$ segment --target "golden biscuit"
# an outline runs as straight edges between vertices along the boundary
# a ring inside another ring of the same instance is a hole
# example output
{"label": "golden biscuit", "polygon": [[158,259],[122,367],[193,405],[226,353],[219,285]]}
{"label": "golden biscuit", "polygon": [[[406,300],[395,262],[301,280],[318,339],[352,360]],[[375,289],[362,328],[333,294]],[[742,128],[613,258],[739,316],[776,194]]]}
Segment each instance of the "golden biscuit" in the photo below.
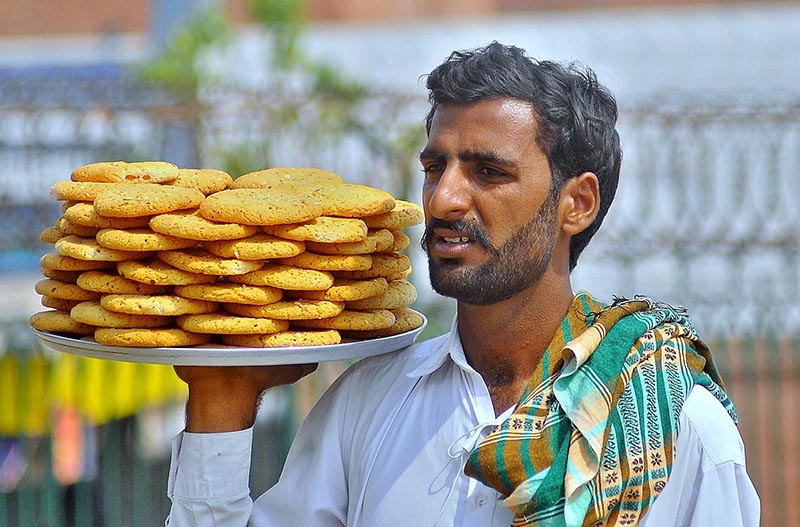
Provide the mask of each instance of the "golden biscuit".
{"label": "golden biscuit", "polygon": [[103,308],[100,302],[81,302],[72,308],[69,315],[75,320],[82,323],[97,326],[115,328],[143,328],[164,327],[172,324],[173,320],[172,316],[130,314],[111,311]]}
{"label": "golden biscuit", "polygon": [[339,271],[335,273],[337,277],[353,279],[357,279],[372,278],[380,276],[386,277],[388,280],[401,275],[411,269],[411,262],[408,256],[400,253],[377,253],[372,255],[373,263],[370,269],[362,271]]}
{"label": "golden biscuit", "polygon": [[35,285],[35,290],[38,294],[65,300],[75,300],[80,301],[95,300],[101,296],[95,292],[84,290],[78,285],[66,282],[62,282],[51,279],[45,279],[38,281]]}
{"label": "golden biscuit", "polygon": [[307,188],[313,189],[313,197],[322,207],[323,211],[320,215],[356,218],[381,214],[391,211],[395,205],[395,200],[389,193],[375,188],[363,185],[342,183],[336,184],[319,185]]}
{"label": "golden biscuit", "polygon": [[337,174],[323,169],[299,167],[276,167],[249,173],[236,178],[231,188],[260,188],[271,189],[294,185],[342,183],[343,179]]}
{"label": "golden biscuit", "polygon": [[93,238],[99,230],[97,227],[88,227],[74,224],[70,222],[64,217],[57,219],[56,226],[65,236],[72,235],[78,236],[84,238]]}
{"label": "golden biscuit", "polygon": [[165,294],[172,291],[172,286],[168,285],[156,285],[133,280],[120,275],[107,272],[97,271],[86,271],[79,275],[76,281],[77,285],[86,290],[106,294],[131,294],[142,295]]}
{"label": "golden biscuit", "polygon": [[148,284],[163,285],[184,285],[210,283],[217,281],[218,277],[210,275],[189,272],[181,270],[169,265],[158,259],[150,260],[131,260],[117,263],[117,270],[119,274],[132,280]]}
{"label": "golden biscuit", "polygon": [[413,203],[402,200],[396,200],[395,207],[389,212],[373,216],[362,218],[370,228],[385,228],[398,230],[420,224],[424,221],[424,214],[421,207]]}
{"label": "golden biscuit", "polygon": [[128,295],[108,294],[101,296],[100,301],[102,307],[111,311],[133,314],[164,315],[172,316],[176,315],[209,313],[217,310],[218,304],[214,302],[185,298],[174,295]]}
{"label": "golden biscuit", "polygon": [[148,228],[138,229],[102,229],[96,234],[95,238],[98,244],[108,249],[131,251],[158,251],[184,249],[196,246],[199,243],[195,240],[186,239],[155,232]]}
{"label": "golden biscuit", "polygon": [[70,317],[69,312],[53,310],[47,310],[32,314],[29,318],[29,323],[34,329],[49,333],[65,334],[90,335],[94,333],[95,327],[75,321]]}
{"label": "golden biscuit", "polygon": [[191,239],[199,241],[210,241],[238,239],[248,237],[257,233],[257,227],[249,225],[243,225],[236,223],[222,223],[211,221],[201,216],[198,211],[177,211],[155,216],[150,220],[149,225],[153,231],[182,238]]}
{"label": "golden biscuit", "polygon": [[333,276],[330,272],[308,269],[304,269],[272,263],[267,263],[260,270],[245,274],[227,277],[227,280],[232,282],[251,285],[270,286],[286,290],[325,290],[332,286],[334,282]]}
{"label": "golden biscuit", "polygon": [[334,279],[334,285],[325,291],[304,291],[299,293],[299,298],[315,300],[329,300],[334,301],[347,302],[365,299],[379,295],[386,291],[388,287],[388,283],[382,276],[377,278],[361,280],[350,280],[338,278]]}
{"label": "golden biscuit", "polygon": [[392,326],[396,320],[395,316],[392,312],[382,309],[377,310],[361,311],[355,311],[345,310],[336,316],[327,318],[310,320],[300,320],[292,321],[293,326],[300,327],[322,329],[351,330],[372,330],[388,328]]}
{"label": "golden biscuit", "polygon": [[281,289],[267,286],[260,286],[223,282],[213,284],[201,284],[181,286],[175,286],[174,293],[182,297],[226,303],[235,303],[257,305],[269,304],[279,301],[284,297]]}
{"label": "golden biscuit", "polygon": [[177,179],[171,182],[170,185],[181,187],[197,189],[205,195],[209,195],[216,192],[230,188],[233,181],[232,177],[227,173],[223,171],[214,169],[188,169],[182,168],[178,170]]}
{"label": "golden biscuit", "polygon": [[410,238],[406,234],[402,232],[397,230],[392,231],[393,239],[393,243],[389,249],[387,249],[387,252],[398,252],[404,250],[410,246]]}
{"label": "golden biscuit", "polygon": [[410,308],[405,307],[391,310],[395,316],[396,320],[394,324],[388,328],[375,330],[363,330],[359,331],[349,330],[342,331],[342,335],[356,339],[369,339],[385,337],[404,333],[415,329],[421,326],[424,321],[423,317],[418,313]]}
{"label": "golden biscuit", "polygon": [[223,335],[222,339],[225,344],[233,346],[246,347],[274,347],[311,346],[330,345],[339,344],[341,340],[339,333],[334,330],[325,330],[321,331],[285,331],[273,334],[257,335]]}
{"label": "golden biscuit", "polygon": [[98,343],[109,346],[132,347],[176,347],[193,346],[206,343],[211,340],[211,335],[188,332],[179,328],[133,328],[129,329],[119,328],[97,328],[93,336]]}
{"label": "golden biscuit", "polygon": [[63,282],[72,283],[76,283],[78,278],[84,271],[67,271],[41,268],[41,272],[45,277],[57,280]]}
{"label": "golden biscuit", "polygon": [[71,271],[82,271],[114,268],[115,262],[92,260],[82,260],[63,255],[56,253],[45,253],[40,260],[40,265],[44,274],[44,270]]}
{"label": "golden biscuit", "polygon": [[241,188],[225,190],[208,196],[199,208],[200,215],[211,221],[239,223],[249,225],[268,225],[306,222],[321,215],[323,210],[321,205],[312,197],[310,192],[293,188],[269,190],[265,189],[250,189]]}
{"label": "golden biscuit", "polygon": [[368,231],[366,224],[362,220],[355,218],[340,218],[325,216],[321,216],[304,223],[298,224],[289,224],[266,226],[261,229],[265,232],[283,238],[302,241],[310,241],[326,243],[338,243],[361,242],[367,237]]}
{"label": "golden biscuit", "polygon": [[305,251],[305,242],[279,238],[268,234],[259,233],[249,237],[236,240],[224,240],[203,242],[203,247],[209,252],[217,256],[225,258],[234,258],[242,260],[259,260],[292,257]]}
{"label": "golden biscuit", "polygon": [[386,229],[380,229],[376,230],[369,230],[365,239],[359,242],[339,243],[323,243],[312,241],[306,242],[306,250],[320,254],[346,254],[350,255],[359,254],[368,254],[376,252],[384,252],[391,249],[395,239],[390,230]]}
{"label": "golden biscuit", "polygon": [[126,217],[149,216],[180,210],[197,208],[203,201],[205,197],[198,189],[151,184],[141,184],[137,185],[122,185],[99,193],[93,202],[98,215],[110,217]]}
{"label": "golden biscuit", "polygon": [[159,259],[176,268],[189,272],[218,276],[240,275],[258,270],[264,265],[264,261],[243,260],[228,258],[222,258],[207,252],[201,248],[183,250],[161,251],[156,254]]}
{"label": "golden biscuit", "polygon": [[81,260],[94,260],[114,262],[142,258],[146,258],[152,256],[152,252],[129,251],[107,248],[100,245],[94,238],[83,238],[71,235],[58,240],[55,245],[55,249],[59,254]]}
{"label": "golden biscuit", "polygon": [[71,175],[71,180],[78,182],[120,182],[167,183],[175,180],[178,176],[178,168],[170,163],[159,161],[131,162],[117,161],[115,162],[99,162],[86,165],[75,169]]}
{"label": "golden biscuit", "polygon": [[300,320],[333,317],[340,313],[344,307],[344,303],[321,300],[309,300],[298,299],[294,300],[285,300],[265,305],[225,304],[224,309],[232,314],[248,317],[277,319],[282,320]]}
{"label": "golden biscuit", "polygon": [[396,309],[408,306],[414,303],[417,297],[417,292],[413,284],[404,280],[395,280],[388,283],[387,290],[376,296],[359,300],[347,302],[346,309],[351,310]]}
{"label": "golden biscuit", "polygon": [[98,194],[111,189],[117,188],[121,185],[114,183],[92,182],[59,181],[51,186],[50,191],[50,197],[55,200],[64,201],[89,202],[93,202]]}
{"label": "golden biscuit", "polygon": [[372,258],[370,254],[354,255],[325,255],[308,252],[304,252],[293,257],[281,259],[279,263],[285,265],[308,269],[313,269],[323,271],[350,271],[367,270],[372,267]]}
{"label": "golden biscuit", "polygon": [[123,229],[139,228],[148,227],[150,216],[143,216],[127,218],[121,218],[107,217],[99,215],[95,209],[92,203],[84,202],[79,202],[67,208],[64,212],[64,219],[75,225],[79,225],[87,227]]}
{"label": "golden biscuit", "polygon": [[267,318],[242,317],[220,313],[209,313],[211,314],[185,315],[178,317],[176,322],[179,327],[188,331],[198,333],[221,334],[269,334],[288,330],[290,324],[285,320],[275,320]]}
{"label": "golden biscuit", "polygon": [[47,243],[53,244],[60,239],[66,235],[57,226],[52,226],[45,229],[40,235],[40,241]]}
{"label": "golden biscuit", "polygon": [[69,300],[52,297],[46,295],[42,295],[40,300],[43,307],[45,307],[61,311],[69,312],[73,307],[82,301],[76,300]]}

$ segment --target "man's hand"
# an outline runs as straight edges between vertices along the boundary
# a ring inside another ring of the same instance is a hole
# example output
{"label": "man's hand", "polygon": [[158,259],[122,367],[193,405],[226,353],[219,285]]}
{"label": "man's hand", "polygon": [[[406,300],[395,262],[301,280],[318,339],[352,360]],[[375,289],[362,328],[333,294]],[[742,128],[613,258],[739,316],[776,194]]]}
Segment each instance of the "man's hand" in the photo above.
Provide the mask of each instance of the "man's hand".
{"label": "man's hand", "polygon": [[176,373],[189,387],[186,430],[194,433],[222,432],[246,429],[253,425],[258,407],[259,398],[264,391],[270,388],[293,383],[316,370],[317,364],[303,364],[302,365],[266,366],[174,366]]}

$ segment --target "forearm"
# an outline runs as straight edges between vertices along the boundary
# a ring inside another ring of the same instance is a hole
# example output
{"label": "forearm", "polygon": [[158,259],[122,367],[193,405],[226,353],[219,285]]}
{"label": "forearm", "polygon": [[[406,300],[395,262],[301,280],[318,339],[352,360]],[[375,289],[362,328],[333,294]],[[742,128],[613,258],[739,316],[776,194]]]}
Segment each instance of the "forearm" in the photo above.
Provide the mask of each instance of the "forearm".
{"label": "forearm", "polygon": [[211,379],[209,382],[190,384],[186,410],[186,431],[194,433],[212,433],[242,430],[252,427],[258,408],[259,392],[251,388],[239,386],[224,380]]}

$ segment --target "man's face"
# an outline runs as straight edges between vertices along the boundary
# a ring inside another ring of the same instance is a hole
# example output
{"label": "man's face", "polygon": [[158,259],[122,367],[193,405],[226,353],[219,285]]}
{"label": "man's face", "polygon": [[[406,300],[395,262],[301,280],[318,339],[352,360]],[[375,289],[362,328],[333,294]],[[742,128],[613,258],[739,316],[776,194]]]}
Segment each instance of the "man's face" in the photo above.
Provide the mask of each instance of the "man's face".
{"label": "man's face", "polygon": [[432,121],[428,140],[420,156],[425,178],[423,189],[423,205],[426,217],[426,230],[423,246],[428,254],[431,285],[439,293],[468,304],[487,305],[506,300],[534,284],[550,265],[556,232],[557,195],[551,196],[551,173],[546,156],[535,142],[537,128],[533,108],[527,103],[512,99],[482,101],[467,105],[443,105],[438,107]]}

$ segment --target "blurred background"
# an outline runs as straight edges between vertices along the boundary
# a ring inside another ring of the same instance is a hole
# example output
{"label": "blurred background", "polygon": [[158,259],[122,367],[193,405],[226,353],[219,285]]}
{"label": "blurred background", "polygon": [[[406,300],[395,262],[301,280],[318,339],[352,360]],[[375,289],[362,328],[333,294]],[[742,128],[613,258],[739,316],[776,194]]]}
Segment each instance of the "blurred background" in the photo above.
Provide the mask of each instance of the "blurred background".
{"label": "blurred background", "polygon": [[[169,507],[166,485],[170,438],[182,429],[184,388],[167,366],[106,362],[53,353],[39,347],[27,325],[27,317],[42,308],[33,285],[40,279],[38,258],[48,250],[38,235],[61,215],[57,204],[48,198],[49,187],[79,165],[102,160],[167,160],[185,167],[221,168],[235,175],[271,166],[317,166],[340,172],[347,180],[383,188],[395,196],[419,202],[420,176],[416,155],[424,142],[423,118],[428,108],[422,77],[456,49],[471,48],[496,40],[525,47],[533,57],[585,63],[616,93],[621,111],[619,126],[625,152],[619,194],[603,228],[588,247],[574,273],[574,285],[603,298],[643,294],[686,307],[713,351],[738,411],[751,474],[763,502],[763,526],[800,524],[800,339],[800,270],[798,266],[800,170],[800,2],[605,0],[454,0],[390,2],[375,0],[27,0],[0,0],[0,317],[0,527],[161,525]],[[275,480],[298,421],[347,363],[326,363],[296,386],[271,392],[258,418],[251,485],[256,495]],[[424,257],[413,243],[410,251],[419,298],[415,307],[430,318],[423,339],[447,329],[454,306],[429,291]]]}

